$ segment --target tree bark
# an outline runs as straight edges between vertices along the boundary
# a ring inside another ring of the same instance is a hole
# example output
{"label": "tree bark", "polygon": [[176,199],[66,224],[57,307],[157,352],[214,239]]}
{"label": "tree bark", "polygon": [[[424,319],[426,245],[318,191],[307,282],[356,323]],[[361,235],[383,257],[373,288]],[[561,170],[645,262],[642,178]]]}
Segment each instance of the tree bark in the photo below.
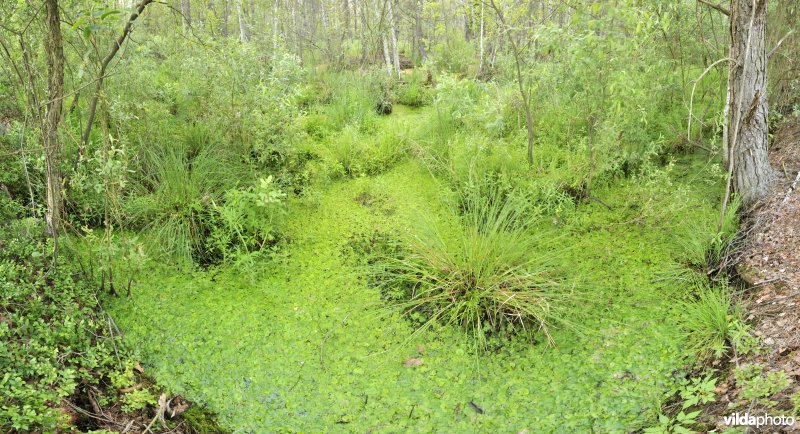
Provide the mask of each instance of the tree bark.
{"label": "tree bark", "polygon": [[64,95],[64,57],[60,21],[58,0],[45,0],[47,28],[48,32],[45,47],[48,70],[48,98],[47,107],[42,127],[42,141],[45,157],[46,185],[46,231],[54,240],[54,255],[57,251],[62,209],[62,202],[60,160],[59,152],[60,148],[58,133],[62,112],[62,102]]}
{"label": "tree bark", "polygon": [[484,61],[484,3],[482,0],[481,4],[480,17],[480,23],[479,46],[479,67],[478,72],[481,77],[483,75]]}
{"label": "tree bark", "polygon": [[273,9],[272,25],[273,27],[273,61],[277,61],[278,49],[278,27],[279,19],[278,15],[279,11],[279,0],[274,0]]}
{"label": "tree bark", "polygon": [[381,11],[379,7],[379,0],[375,0],[374,5],[376,18],[378,21],[377,31],[379,32],[381,39],[384,59],[387,70],[388,76],[391,78],[393,75],[391,58],[385,33],[383,30],[383,17]]}
{"label": "tree bark", "polygon": [[399,57],[397,35],[397,29],[394,14],[393,0],[387,0],[388,14],[389,21],[390,25],[390,36],[394,69],[396,71],[398,80],[402,79]]}
{"label": "tree bark", "polygon": [[243,43],[247,42],[248,38],[247,37],[247,32],[245,20],[242,9],[241,0],[236,0],[236,5],[240,37],[239,38],[240,42]]}
{"label": "tree bark", "polygon": [[735,60],[730,69],[731,96],[730,100],[728,125],[732,129],[729,135],[731,141],[729,146],[735,190],[745,204],[750,204],[764,196],[767,192],[775,176],[768,159],[768,107],[766,94],[767,90],[767,52],[766,48],[767,0],[736,0],[732,2],[730,31],[731,41],[731,57]]}
{"label": "tree bark", "polygon": [[229,35],[229,28],[228,23],[231,9],[229,0],[225,0],[223,6],[222,21],[221,32],[224,38],[227,38]]}
{"label": "tree bark", "polygon": [[188,34],[191,30],[192,22],[191,7],[190,0],[181,0],[181,12],[183,16],[184,20],[184,32]]}
{"label": "tree bark", "polygon": [[425,61],[427,58],[427,54],[423,37],[421,14],[423,0],[415,0],[414,2],[415,6],[414,10],[415,20],[415,37],[419,52],[421,61]]}
{"label": "tree bark", "polygon": [[342,5],[343,27],[343,39],[349,39],[351,35],[350,22],[350,16],[351,16],[349,0],[342,0]]}

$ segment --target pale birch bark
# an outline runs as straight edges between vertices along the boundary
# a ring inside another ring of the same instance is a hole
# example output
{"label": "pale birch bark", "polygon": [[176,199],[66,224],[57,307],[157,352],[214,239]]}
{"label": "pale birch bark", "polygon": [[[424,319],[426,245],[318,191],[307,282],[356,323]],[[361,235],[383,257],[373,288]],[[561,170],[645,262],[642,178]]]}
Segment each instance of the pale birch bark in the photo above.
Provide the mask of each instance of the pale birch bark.
{"label": "pale birch bark", "polygon": [[388,75],[390,78],[393,77],[392,64],[391,58],[386,37],[385,33],[383,30],[382,19],[382,15],[378,4],[379,0],[375,0],[374,5],[376,18],[378,23],[377,30],[380,34],[382,45],[384,59],[386,66]]}
{"label": "pale birch bark", "polygon": [[241,43],[247,42],[247,33],[246,26],[242,9],[241,0],[236,0],[236,5],[238,21],[240,38],[239,37]]}
{"label": "pale birch bark", "polygon": [[274,0],[273,7],[272,28],[273,26],[273,61],[277,61],[278,49],[278,40],[279,42],[278,34],[279,12],[279,0]]}
{"label": "pale birch bark", "polygon": [[391,47],[392,51],[393,62],[394,68],[397,74],[397,79],[402,79],[401,72],[399,57],[397,35],[397,30],[396,23],[394,18],[393,5],[393,0],[387,0],[388,15],[390,26]]}

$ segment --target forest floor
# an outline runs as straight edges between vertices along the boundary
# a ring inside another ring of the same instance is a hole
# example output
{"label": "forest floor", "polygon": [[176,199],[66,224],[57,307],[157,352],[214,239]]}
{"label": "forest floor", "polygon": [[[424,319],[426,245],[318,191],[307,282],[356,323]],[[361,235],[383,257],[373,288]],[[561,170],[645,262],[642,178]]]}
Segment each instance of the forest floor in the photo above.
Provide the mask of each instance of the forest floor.
{"label": "forest floor", "polygon": [[[506,342],[491,352],[474,352],[458,331],[445,327],[414,331],[413,324],[387,305],[365,271],[365,260],[419,229],[421,220],[448,226],[458,222],[448,205],[453,192],[414,158],[408,158],[380,175],[340,179],[319,187],[314,196],[290,205],[285,243],[272,258],[240,272],[231,266],[182,273],[170,268],[148,270],[148,279],[135,286],[132,299],[112,299],[108,307],[133,347],[140,352],[144,368],[172,393],[179,393],[220,413],[221,421],[236,431],[255,432],[454,432],[622,432],[643,428],[656,419],[664,396],[674,389],[690,361],[678,322],[681,312],[673,301],[690,289],[674,278],[684,247],[674,235],[688,218],[713,225],[719,185],[707,180],[701,160],[678,161],[673,173],[654,179],[619,179],[592,192],[608,206],[582,202],[568,219],[552,215],[535,228],[545,236],[557,236],[567,247],[556,264],[582,295],[567,317],[578,326],[554,329],[555,348],[523,340]],[[382,119],[379,128],[398,121],[409,131],[430,114],[430,110],[400,110]]]}
{"label": "forest floor", "polygon": [[[765,374],[784,372],[794,385],[771,399],[778,403],[767,412],[762,403],[741,399],[742,385],[736,383],[735,375],[728,375],[727,380],[717,388],[717,404],[711,408],[710,416],[718,418],[717,428],[724,429],[723,416],[733,414],[733,407],[754,414],[789,415],[797,404],[790,401],[800,390],[800,193],[797,188],[790,189],[800,175],[800,120],[793,119],[784,124],[776,134],[770,157],[772,166],[778,171],[779,178],[769,196],[752,211],[744,248],[738,254],[737,272],[752,289],[752,300],[747,307],[748,313],[746,319],[754,326],[754,334],[759,337],[765,348],[760,353],[732,358],[729,369],[733,371],[737,367],[750,364],[763,364]],[[764,432],[800,432],[800,422],[790,427],[770,427]]]}

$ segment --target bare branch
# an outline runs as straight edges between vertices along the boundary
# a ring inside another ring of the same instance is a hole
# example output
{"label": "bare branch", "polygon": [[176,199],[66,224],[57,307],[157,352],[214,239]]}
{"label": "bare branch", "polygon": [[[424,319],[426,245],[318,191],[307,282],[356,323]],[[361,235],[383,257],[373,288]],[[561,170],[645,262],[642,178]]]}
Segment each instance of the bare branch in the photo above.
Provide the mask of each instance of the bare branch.
{"label": "bare branch", "polygon": [[148,5],[155,0],[142,0],[131,14],[122,32],[117,39],[113,41],[108,53],[102,60],[94,94],[91,101],[87,120],[87,124],[81,139],[81,149],[84,149],[88,141],[93,125],[93,120],[95,116],[97,104],[100,94],[108,65],[122,46],[132,29],[133,24]]}
{"label": "bare branch", "polygon": [[716,5],[706,0],[697,0],[698,2],[715,10],[727,16],[730,16],[730,10],[726,9],[720,5]]}

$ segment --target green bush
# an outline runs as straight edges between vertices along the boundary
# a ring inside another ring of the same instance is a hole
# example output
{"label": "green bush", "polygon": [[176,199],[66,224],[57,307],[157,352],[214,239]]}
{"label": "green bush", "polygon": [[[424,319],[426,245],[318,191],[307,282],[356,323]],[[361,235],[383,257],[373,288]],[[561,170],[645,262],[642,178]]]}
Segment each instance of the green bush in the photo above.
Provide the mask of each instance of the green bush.
{"label": "green bush", "polygon": [[120,360],[128,362],[127,354],[118,339],[108,334],[108,320],[99,308],[94,289],[74,277],[79,274],[63,262],[55,267],[50,260],[51,243],[39,238],[42,232],[37,222],[21,221],[0,229],[0,367],[0,432],[53,432],[64,427],[69,418],[63,407],[62,399],[69,397],[81,387],[92,387],[98,390],[109,381],[108,374],[119,369]]}
{"label": "green bush", "polygon": [[229,190],[225,194],[224,202],[220,205],[214,204],[215,209],[219,215],[219,221],[214,226],[207,242],[210,251],[219,251],[224,258],[233,258],[251,253],[260,252],[275,242],[280,224],[285,212],[283,200],[285,195],[274,183],[272,177],[260,179],[255,187]]}

